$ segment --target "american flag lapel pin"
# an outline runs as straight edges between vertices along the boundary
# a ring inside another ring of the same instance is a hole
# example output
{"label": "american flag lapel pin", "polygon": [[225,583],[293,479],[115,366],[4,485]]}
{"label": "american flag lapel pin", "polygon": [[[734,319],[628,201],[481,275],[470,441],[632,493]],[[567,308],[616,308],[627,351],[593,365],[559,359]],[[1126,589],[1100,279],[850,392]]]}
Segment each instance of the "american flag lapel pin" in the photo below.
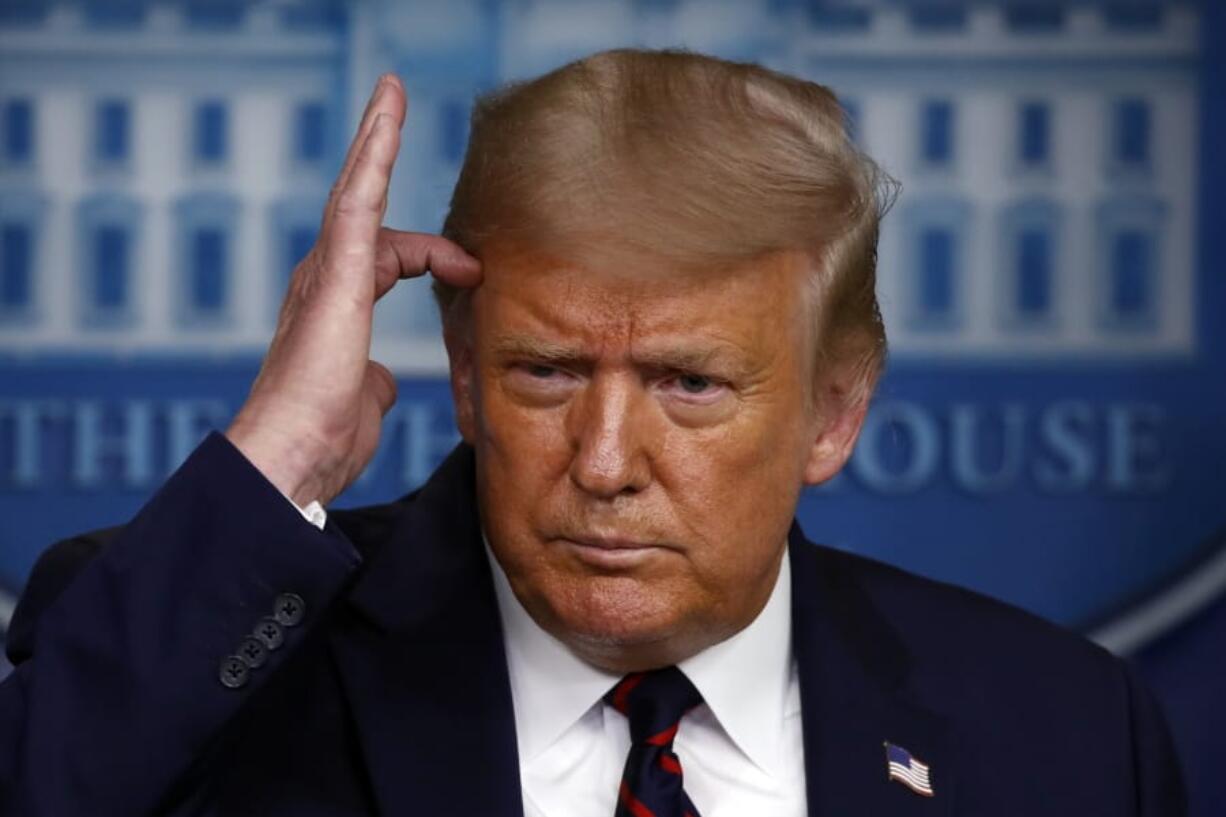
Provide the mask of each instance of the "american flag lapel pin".
{"label": "american flag lapel pin", "polygon": [[920,761],[904,748],[888,742],[883,743],[885,749],[888,773],[888,781],[897,781],[916,793],[928,797],[934,796],[934,791],[931,785],[929,774],[930,770],[928,766]]}

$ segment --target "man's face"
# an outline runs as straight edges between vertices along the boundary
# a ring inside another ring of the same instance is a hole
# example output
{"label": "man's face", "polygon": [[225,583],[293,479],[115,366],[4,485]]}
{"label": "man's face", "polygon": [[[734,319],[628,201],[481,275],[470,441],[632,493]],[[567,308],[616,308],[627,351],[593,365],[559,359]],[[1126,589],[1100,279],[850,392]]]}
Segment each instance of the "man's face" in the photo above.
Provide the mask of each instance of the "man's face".
{"label": "man's face", "polygon": [[657,268],[578,266],[541,253],[496,244],[483,250],[484,283],[473,295],[464,348],[448,338],[461,434],[476,448],[479,498],[484,530],[520,601],[539,624],[590,662],[620,672],[673,663],[734,634],[753,620],[770,595],[784,551],[786,536],[802,484],[828,478],[842,464],[851,443],[831,442],[822,400],[805,401],[813,383],[810,320],[802,285],[809,266],[800,253],[779,253],[730,270],[688,274]]}

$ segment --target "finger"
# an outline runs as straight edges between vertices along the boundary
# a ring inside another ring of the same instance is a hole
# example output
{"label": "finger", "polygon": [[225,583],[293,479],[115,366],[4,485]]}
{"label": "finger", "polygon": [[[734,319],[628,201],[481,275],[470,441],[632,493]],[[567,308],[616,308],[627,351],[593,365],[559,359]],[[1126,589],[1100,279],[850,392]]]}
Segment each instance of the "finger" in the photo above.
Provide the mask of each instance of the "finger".
{"label": "finger", "polygon": [[458,287],[473,287],[482,283],[481,263],[455,243],[441,236],[423,233],[401,231],[383,227],[379,234],[379,245],[376,264],[376,298],[380,297],[400,279],[420,276],[428,270],[441,281]]}
{"label": "finger", "polygon": [[328,231],[324,238],[325,275],[336,271],[358,273],[368,277],[372,267],[392,169],[399,146],[399,130],[389,115],[379,113],[366,141],[357,157],[346,187],[338,193]]}
{"label": "finger", "polygon": [[338,194],[345,189],[363,147],[368,140],[376,120],[381,113],[391,115],[398,127],[402,126],[407,111],[407,101],[402,84],[394,74],[387,73],[379,78],[365,109],[363,115],[332,189],[324,214],[324,221],[326,225]]}
{"label": "finger", "polygon": [[398,388],[394,377],[386,367],[376,361],[368,360],[365,375],[365,387],[374,397],[380,409],[381,414],[386,415],[397,400]]}
{"label": "finger", "polygon": [[399,127],[403,123],[407,108],[407,101],[403,87],[398,78],[394,74],[388,73],[380,76],[365,109],[354,138],[351,142],[334,187],[342,190],[354,166],[362,146],[367,139],[379,114],[384,113],[391,115]]}

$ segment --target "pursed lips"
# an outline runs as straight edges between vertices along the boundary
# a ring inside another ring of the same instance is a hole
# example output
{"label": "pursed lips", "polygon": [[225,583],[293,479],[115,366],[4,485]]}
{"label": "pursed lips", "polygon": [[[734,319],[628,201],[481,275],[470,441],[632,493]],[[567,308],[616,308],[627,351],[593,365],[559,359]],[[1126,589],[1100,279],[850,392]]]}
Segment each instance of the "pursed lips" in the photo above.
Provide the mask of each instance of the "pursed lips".
{"label": "pursed lips", "polygon": [[584,546],[606,550],[634,550],[661,547],[665,546],[652,542],[646,542],[631,539],[612,537],[574,536],[566,536],[567,541]]}
{"label": "pursed lips", "polygon": [[665,546],[640,540],[616,537],[578,536],[561,540],[566,543],[571,554],[585,564],[602,572],[610,571],[617,572],[632,570],[661,558],[667,551]]}

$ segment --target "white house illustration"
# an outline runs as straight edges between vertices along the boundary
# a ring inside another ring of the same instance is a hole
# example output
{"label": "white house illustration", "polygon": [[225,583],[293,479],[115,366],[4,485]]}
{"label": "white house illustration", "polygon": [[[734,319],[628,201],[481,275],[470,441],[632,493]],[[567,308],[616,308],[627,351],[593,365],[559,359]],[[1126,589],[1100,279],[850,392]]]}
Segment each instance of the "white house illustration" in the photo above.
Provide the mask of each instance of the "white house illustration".
{"label": "white house illustration", "polygon": [[[1199,20],[1190,2],[1013,2],[754,0],[368,0],[361,2],[190,0],[40,2],[0,3],[0,354],[17,359],[63,356],[223,358],[258,355],[268,342],[288,272],[311,244],[330,181],[376,75],[395,69],[410,87],[411,110],[388,218],[392,226],[437,230],[462,155],[473,94],[601,48],[619,45],[679,46],[757,62],[820,81],[839,92],[861,146],[903,185],[882,237],[880,291],[895,358],[1040,361],[1186,355],[1194,352],[1194,247]],[[426,285],[413,281],[396,289],[379,309],[374,355],[403,374],[442,372],[444,360]]]}

